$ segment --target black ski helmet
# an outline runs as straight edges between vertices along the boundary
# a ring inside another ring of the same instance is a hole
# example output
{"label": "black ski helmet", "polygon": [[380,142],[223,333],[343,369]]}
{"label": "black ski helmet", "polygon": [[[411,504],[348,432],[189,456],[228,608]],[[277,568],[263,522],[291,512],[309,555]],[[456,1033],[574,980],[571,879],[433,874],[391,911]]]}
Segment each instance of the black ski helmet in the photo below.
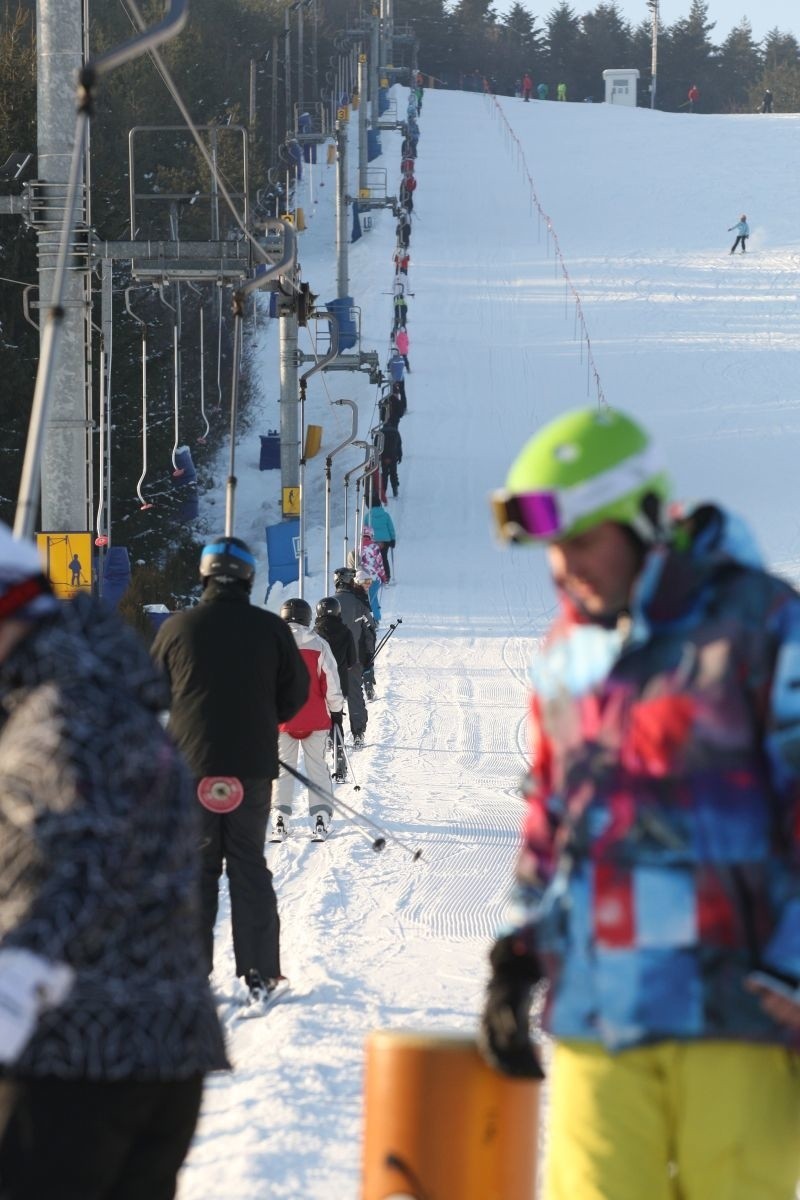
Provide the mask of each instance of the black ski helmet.
{"label": "black ski helmet", "polygon": [[327,616],[341,617],[341,605],[338,599],[334,596],[330,596],[321,599],[316,606],[316,614],[317,618],[323,618]]}
{"label": "black ski helmet", "polygon": [[212,578],[228,581],[243,581],[251,584],[255,574],[256,560],[245,542],[234,536],[222,536],[205,545],[201,553],[199,568],[200,577],[204,580]]}
{"label": "black ski helmet", "polygon": [[294,622],[302,625],[306,627],[310,627],[312,618],[312,611],[310,606],[307,601],[301,598],[293,598],[285,601],[282,606],[280,611],[280,615],[285,621]]}
{"label": "black ski helmet", "polygon": [[334,571],[334,582],[336,587],[344,586],[353,584],[355,577],[355,569],[345,566]]}

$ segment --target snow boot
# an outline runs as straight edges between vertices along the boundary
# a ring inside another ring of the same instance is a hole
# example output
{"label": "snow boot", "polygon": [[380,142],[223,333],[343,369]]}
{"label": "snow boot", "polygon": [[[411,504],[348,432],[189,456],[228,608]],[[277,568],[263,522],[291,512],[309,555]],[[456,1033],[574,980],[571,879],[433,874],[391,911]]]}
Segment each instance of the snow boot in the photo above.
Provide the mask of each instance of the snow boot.
{"label": "snow boot", "polygon": [[316,841],[322,841],[327,838],[329,831],[329,825],[328,821],[323,813],[319,813],[316,815],[314,827],[312,834],[312,839]]}
{"label": "snow boot", "polygon": [[282,813],[278,813],[275,817],[273,821],[271,840],[273,842],[283,842],[288,834],[288,827]]}

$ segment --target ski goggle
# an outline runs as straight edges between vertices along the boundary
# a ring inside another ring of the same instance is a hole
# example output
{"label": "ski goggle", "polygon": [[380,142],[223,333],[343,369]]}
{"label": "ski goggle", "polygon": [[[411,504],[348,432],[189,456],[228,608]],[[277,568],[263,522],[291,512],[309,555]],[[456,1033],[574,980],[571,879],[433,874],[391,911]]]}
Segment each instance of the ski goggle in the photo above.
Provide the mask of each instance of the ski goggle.
{"label": "ski goggle", "polygon": [[490,502],[497,532],[502,541],[513,543],[531,538],[542,539],[554,539],[569,523],[560,510],[558,494],[553,491],[546,491],[518,494],[513,494],[501,488],[490,495]]}

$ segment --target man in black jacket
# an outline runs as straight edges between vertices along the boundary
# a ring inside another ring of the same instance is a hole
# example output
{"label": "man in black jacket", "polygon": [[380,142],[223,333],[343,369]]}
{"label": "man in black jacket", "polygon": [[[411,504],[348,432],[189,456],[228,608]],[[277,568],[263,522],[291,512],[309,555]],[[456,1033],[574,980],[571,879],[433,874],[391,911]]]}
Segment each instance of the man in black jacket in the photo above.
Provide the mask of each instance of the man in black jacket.
{"label": "man in black jacket", "polygon": [[[278,775],[278,724],[294,715],[306,700],[310,678],[287,625],[278,616],[249,604],[256,562],[245,543],[234,537],[221,537],[203,549],[199,566],[204,591],[199,605],[169,618],[160,628],[152,646],[153,657],[165,670],[172,691],[169,728],[213,810],[203,809],[202,896],[206,965],[210,973],[213,965],[213,940],[218,901],[218,885],[224,862],[229,880],[235,968],[257,999],[269,993],[281,979],[277,903],[264,851],[272,782]],[[239,806],[220,812],[212,792],[222,795],[229,788],[232,805],[241,794]]]}

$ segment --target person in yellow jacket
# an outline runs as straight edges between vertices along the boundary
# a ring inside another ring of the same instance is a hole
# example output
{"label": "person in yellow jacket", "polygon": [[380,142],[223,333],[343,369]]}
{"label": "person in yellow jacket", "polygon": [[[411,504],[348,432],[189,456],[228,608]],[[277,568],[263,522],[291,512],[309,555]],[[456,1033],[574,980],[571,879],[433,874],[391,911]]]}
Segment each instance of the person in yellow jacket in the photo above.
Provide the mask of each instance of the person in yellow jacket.
{"label": "person in yellow jacket", "polygon": [[560,82],[557,86],[557,101],[566,101],[567,97],[567,88],[566,83]]}

